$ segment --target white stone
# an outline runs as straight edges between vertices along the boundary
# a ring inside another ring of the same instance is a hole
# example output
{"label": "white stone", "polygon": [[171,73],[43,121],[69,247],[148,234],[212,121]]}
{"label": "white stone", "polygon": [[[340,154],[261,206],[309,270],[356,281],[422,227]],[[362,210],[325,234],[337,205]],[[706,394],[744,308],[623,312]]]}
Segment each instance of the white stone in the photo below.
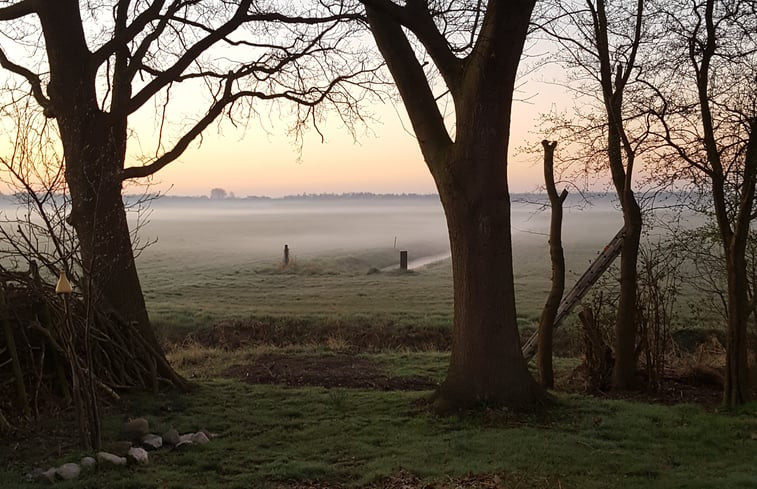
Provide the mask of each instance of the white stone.
{"label": "white stone", "polygon": [[195,444],[189,439],[185,440],[181,440],[176,444],[174,448],[177,449],[190,445],[191,445]]}
{"label": "white stone", "polygon": [[75,463],[67,463],[62,465],[56,469],[56,473],[58,477],[64,480],[69,480],[77,478],[81,474],[81,469],[79,465]]}
{"label": "white stone", "polygon": [[127,461],[126,457],[122,457],[106,452],[97,452],[96,457],[97,461],[101,463],[106,462],[116,465],[126,465]]}
{"label": "white stone", "polygon": [[179,436],[179,443],[184,442],[193,442],[193,440],[192,439],[195,434],[196,433],[188,433]]}
{"label": "white stone", "polygon": [[88,457],[83,457],[80,462],[81,467],[86,470],[89,469],[94,468],[96,464],[96,460],[92,457],[86,456]]}
{"label": "white stone", "polygon": [[133,447],[129,449],[127,454],[128,458],[132,460],[138,464],[143,465],[148,463],[148,454],[146,450],[140,447]]}
{"label": "white stone", "polygon": [[153,434],[147,434],[142,437],[141,442],[144,447],[151,450],[155,450],[161,448],[163,445],[163,440],[160,436]]}
{"label": "white stone", "polygon": [[204,444],[209,442],[210,441],[208,437],[204,432],[200,431],[200,432],[195,433],[191,436],[191,440],[193,443],[200,444]]}

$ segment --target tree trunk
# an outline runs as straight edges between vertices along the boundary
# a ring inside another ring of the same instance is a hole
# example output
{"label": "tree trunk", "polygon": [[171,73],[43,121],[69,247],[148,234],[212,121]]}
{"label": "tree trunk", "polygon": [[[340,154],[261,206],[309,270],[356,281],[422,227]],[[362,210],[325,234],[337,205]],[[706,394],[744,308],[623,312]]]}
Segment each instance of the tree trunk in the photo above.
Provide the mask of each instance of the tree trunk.
{"label": "tree trunk", "polygon": [[744,255],[739,253],[731,246],[726,259],[728,282],[728,316],[726,346],[726,372],[724,390],[724,404],[728,406],[743,404],[749,400],[748,385],[747,340],[747,325],[749,313],[748,283],[746,273],[746,261]]}
{"label": "tree trunk", "polygon": [[[749,283],[747,272],[746,252],[754,210],[755,188],[757,181],[757,116],[749,121],[750,129],[744,160],[743,177],[737,212],[732,232],[726,220],[722,216],[726,216],[724,198],[721,192],[712,192],[717,206],[721,209],[718,213],[720,230],[724,246],[728,284],[728,325],[726,347],[726,375],[724,389],[724,402],[728,407],[746,403],[750,397],[748,389],[747,326],[750,314]],[[721,189],[723,180],[719,180]]]}
{"label": "tree trunk", "polygon": [[554,179],[554,150],[557,142],[549,143],[547,140],[541,142],[545,150],[544,167],[545,185],[550,202],[551,212],[549,244],[552,269],[551,288],[540,319],[538,340],[537,359],[537,364],[540,382],[543,387],[550,388],[554,387],[554,377],[552,360],[553,354],[553,337],[554,323],[565,288],[565,262],[562,241],[563,204],[568,194],[566,190],[558,194]]}
{"label": "tree trunk", "polygon": [[[521,350],[516,320],[510,223],[510,204],[507,180],[507,161],[512,99],[517,71],[534,1],[491,2],[487,5],[473,51],[463,59],[457,57],[446,42],[439,43],[444,34],[436,30],[435,21],[424,2],[410,2],[399,8],[392,2],[363,0],[373,35],[399,90],[426,162],[434,178],[445,211],[450,239],[453,272],[454,312],[452,353],[447,377],[435,395],[436,408],[443,411],[485,404],[527,409],[543,402],[547,395],[531,376]],[[455,102],[455,140],[450,136],[425,72],[402,27],[413,30],[435,60]]]}
{"label": "tree trunk", "polygon": [[626,390],[635,387],[637,358],[636,349],[637,323],[636,319],[637,299],[637,266],[642,223],[641,211],[631,191],[627,190],[621,195],[625,229],[620,265],[620,292],[615,330],[615,360],[612,377],[613,390]]}
{"label": "tree trunk", "polygon": [[436,393],[436,405],[441,410],[466,408],[478,405],[497,405],[519,410],[529,409],[544,403],[547,395],[531,376],[521,350],[516,315],[512,255],[510,202],[506,176],[506,138],[487,133],[496,130],[496,124],[481,121],[484,130],[460,132],[456,147],[452,149],[444,167],[451,170],[435,177],[445,211],[450,239],[453,274],[454,312],[452,354],[446,379]]}
{"label": "tree trunk", "polygon": [[79,242],[84,277],[82,284],[89,299],[103,310],[114,314],[128,325],[134,326],[146,351],[138,353],[158,364],[157,374],[169,379],[176,385],[186,387],[186,382],[177,375],[166,361],[150,324],[136,268],[122,194],[122,181],[127,139],[127,113],[109,114],[100,109],[96,92],[97,75],[89,65],[89,52],[84,35],[78,4],[75,0],[46,1],[39,9],[50,66],[50,82],[47,89],[51,104],[46,112],[57,119],[65,156],[65,176],[70,192],[72,207],[68,222],[74,227]]}
{"label": "tree trunk", "polygon": [[521,352],[519,335],[517,327],[513,277],[509,197],[506,191],[479,193],[474,199],[447,189],[442,196],[449,230],[453,269],[454,315],[452,354],[446,379],[436,394],[436,405],[441,410],[466,408],[478,405],[503,405],[515,409],[527,409],[544,401],[544,394],[531,376]]}

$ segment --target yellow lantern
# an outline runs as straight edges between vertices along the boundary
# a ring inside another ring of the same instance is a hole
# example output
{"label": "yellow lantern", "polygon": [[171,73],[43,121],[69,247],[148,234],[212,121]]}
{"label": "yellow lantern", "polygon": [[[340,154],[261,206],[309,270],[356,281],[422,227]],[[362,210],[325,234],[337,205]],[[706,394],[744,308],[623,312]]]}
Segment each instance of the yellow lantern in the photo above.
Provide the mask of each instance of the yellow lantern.
{"label": "yellow lantern", "polygon": [[72,286],[67,278],[65,271],[61,270],[59,274],[58,280],[56,284],[55,291],[58,294],[69,294],[73,292]]}

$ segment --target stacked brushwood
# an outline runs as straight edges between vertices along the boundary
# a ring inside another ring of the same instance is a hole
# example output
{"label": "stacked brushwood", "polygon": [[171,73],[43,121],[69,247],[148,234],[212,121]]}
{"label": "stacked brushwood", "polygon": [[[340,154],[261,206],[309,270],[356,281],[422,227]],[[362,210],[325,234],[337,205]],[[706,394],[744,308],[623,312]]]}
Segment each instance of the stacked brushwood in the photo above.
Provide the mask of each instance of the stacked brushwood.
{"label": "stacked brushwood", "polygon": [[58,295],[52,285],[42,280],[36,266],[32,263],[28,272],[16,272],[0,269],[0,386],[0,431],[10,428],[14,419],[28,418],[53,409],[73,405],[76,410],[83,446],[97,446],[99,438],[98,399],[106,398],[117,399],[122,390],[157,390],[161,382],[185,388],[186,382],[178,375],[172,378],[160,378],[157,372],[164,372],[165,356],[142,339],[135,327],[102,306],[89,303],[80,294]]}

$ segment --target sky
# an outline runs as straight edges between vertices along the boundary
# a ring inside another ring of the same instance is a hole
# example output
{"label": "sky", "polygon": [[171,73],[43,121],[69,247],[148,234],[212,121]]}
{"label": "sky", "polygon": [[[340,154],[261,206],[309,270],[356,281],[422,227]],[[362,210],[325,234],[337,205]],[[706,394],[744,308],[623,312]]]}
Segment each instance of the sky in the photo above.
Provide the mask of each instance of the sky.
{"label": "sky", "polygon": [[[336,193],[359,192],[388,193],[436,193],[435,185],[422,157],[406,113],[401,104],[385,104],[368,107],[377,120],[360,129],[355,140],[340,122],[328,121],[324,127],[325,142],[312,131],[306,136],[300,153],[292,137],[286,135],[289,120],[275,121],[264,129],[255,124],[239,131],[228,125],[209,127],[203,137],[202,145],[192,144],[182,156],[155,175],[151,188],[172,195],[209,195],[211,188],[222,188],[240,197],[251,195],[281,196],[308,193]],[[538,190],[543,178],[540,163],[531,156],[518,154],[517,147],[541,139],[534,132],[539,113],[547,111],[559,95],[552,86],[533,80],[521,89],[521,98],[528,98],[529,102],[515,101],[510,146],[509,183],[512,192],[526,192]],[[143,139],[149,139],[154,130],[147,124],[133,124]],[[132,158],[126,164],[137,164],[136,157],[141,150],[133,146],[128,156]]]}

